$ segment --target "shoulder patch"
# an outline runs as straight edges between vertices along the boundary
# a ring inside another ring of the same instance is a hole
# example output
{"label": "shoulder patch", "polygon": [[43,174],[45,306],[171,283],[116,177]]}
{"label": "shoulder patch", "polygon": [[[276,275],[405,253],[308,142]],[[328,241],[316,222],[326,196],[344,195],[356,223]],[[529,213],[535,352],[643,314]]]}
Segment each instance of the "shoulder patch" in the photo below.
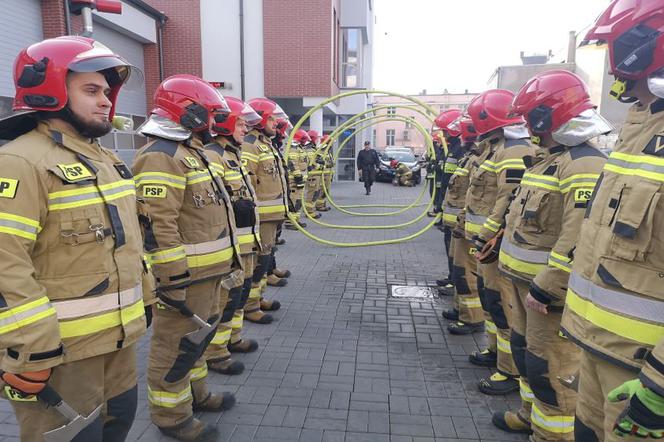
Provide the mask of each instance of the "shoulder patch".
{"label": "shoulder patch", "polygon": [[19,182],[19,180],[7,178],[0,177],[0,197],[4,198],[8,198],[12,199],[15,198]]}
{"label": "shoulder patch", "polygon": [[81,181],[93,178],[93,175],[83,163],[73,163],[71,164],[57,164],[57,166],[60,170],[64,176],[65,180],[72,183]]}
{"label": "shoulder patch", "polygon": [[575,190],[575,195],[574,193],[575,202],[580,203],[578,202],[584,203],[588,201],[591,197],[593,193],[593,189],[591,188],[578,188],[576,189]]}
{"label": "shoulder patch", "polygon": [[664,157],[664,135],[658,134],[653,137],[649,142],[642,152],[646,154],[660,157]]}
{"label": "shoulder patch", "polygon": [[142,152],[145,153],[159,152],[164,153],[172,157],[174,157],[177,150],[179,143],[176,141],[163,139],[159,138]]}
{"label": "shoulder patch", "polygon": [[187,156],[182,159],[182,160],[187,167],[194,169],[200,167],[197,157]]}
{"label": "shoulder patch", "polygon": [[245,135],[244,141],[251,144],[255,143],[255,142],[257,139],[256,135],[250,134],[246,136]]}
{"label": "shoulder patch", "polygon": [[586,157],[597,157],[606,158],[606,155],[596,148],[586,144],[584,144],[570,149],[570,156],[572,160],[575,160]]}

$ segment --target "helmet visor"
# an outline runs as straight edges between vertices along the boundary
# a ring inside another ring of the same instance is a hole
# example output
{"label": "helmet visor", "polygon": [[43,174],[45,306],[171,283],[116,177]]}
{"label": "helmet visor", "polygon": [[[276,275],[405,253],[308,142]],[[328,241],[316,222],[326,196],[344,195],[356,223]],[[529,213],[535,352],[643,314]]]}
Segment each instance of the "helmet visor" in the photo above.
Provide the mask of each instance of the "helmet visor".
{"label": "helmet visor", "polygon": [[140,90],[144,83],[144,77],[142,71],[121,57],[114,53],[109,48],[98,42],[93,42],[93,48],[77,55],[75,59],[69,64],[68,69],[73,72],[99,72],[103,73],[111,87],[115,87],[120,85],[127,90],[134,91]]}
{"label": "helmet visor", "polygon": [[448,130],[454,132],[461,132],[461,120],[465,118],[462,116],[455,120],[450,123],[447,127]]}
{"label": "helmet visor", "polygon": [[260,122],[261,118],[246,102],[243,108],[240,113],[239,118],[245,121],[248,126],[254,126]]}
{"label": "helmet visor", "polygon": [[613,130],[612,125],[594,109],[588,109],[570,120],[552,133],[552,137],[556,142],[566,146],[576,146],[598,136],[606,134]]}
{"label": "helmet visor", "polygon": [[280,106],[276,103],[275,104],[275,108],[272,114],[273,117],[278,120],[281,119],[288,119],[287,115]]}
{"label": "helmet visor", "polygon": [[660,98],[664,98],[664,69],[660,69],[648,77],[648,87],[651,93],[656,96]]}

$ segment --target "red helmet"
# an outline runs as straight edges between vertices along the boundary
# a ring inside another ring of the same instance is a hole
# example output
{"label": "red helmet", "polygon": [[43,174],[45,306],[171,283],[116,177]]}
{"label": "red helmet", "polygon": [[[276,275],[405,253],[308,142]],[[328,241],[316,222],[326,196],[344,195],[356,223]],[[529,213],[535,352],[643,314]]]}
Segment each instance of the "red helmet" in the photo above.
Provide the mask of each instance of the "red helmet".
{"label": "red helmet", "polygon": [[315,130],[312,129],[307,132],[311,140],[314,144],[317,144],[319,139],[319,133]]}
{"label": "red helmet", "polygon": [[462,111],[458,109],[450,109],[440,113],[434,121],[434,125],[440,129],[444,131],[451,137],[456,137],[460,135],[460,132],[449,128],[449,126],[452,122],[456,120],[462,115]]}
{"label": "red helmet", "polygon": [[211,130],[220,134],[223,129],[220,125],[228,119],[230,110],[223,96],[207,82],[195,76],[186,74],[179,74],[167,78],[159,85],[154,94],[155,107],[151,113],[161,116],[179,124],[189,130],[196,132]]}
{"label": "red helmet", "polygon": [[312,141],[309,135],[306,131],[302,129],[298,129],[295,134],[294,133],[293,139],[296,143],[300,145],[304,145]]}
{"label": "red helmet", "polygon": [[472,119],[464,115],[459,121],[460,128],[461,134],[461,141],[464,143],[472,142],[476,140],[477,136],[477,133],[473,124]]}
{"label": "red helmet", "polygon": [[78,36],[65,36],[56,38],[47,39],[23,49],[14,61],[14,83],[16,90],[13,106],[13,111],[57,111],[63,109],[68,101],[66,79],[68,72],[102,72],[109,84],[111,91],[108,97],[112,104],[109,119],[113,119],[117,97],[121,87],[129,78],[133,71],[139,72],[125,60],[100,43],[92,39]]}
{"label": "red helmet", "polygon": [[628,80],[638,80],[646,77],[664,66],[664,0],[614,0],[597,20],[586,36],[585,44],[594,41],[607,43],[609,48],[611,73],[617,77]]}
{"label": "red helmet", "polygon": [[529,80],[521,89],[513,100],[512,113],[524,117],[530,130],[534,134],[539,135],[553,132],[571,119],[585,111],[594,107],[590,99],[588,90],[584,82],[574,73],[563,70],[553,70],[540,73]]}
{"label": "red helmet", "polygon": [[261,121],[254,126],[259,129],[264,129],[266,125],[267,121],[270,116],[273,116],[278,119],[287,119],[288,117],[279,105],[270,99],[264,98],[256,98],[249,101],[248,103],[261,118]]}
{"label": "red helmet", "polygon": [[478,134],[483,135],[499,128],[515,124],[523,123],[525,121],[520,117],[515,117],[510,115],[512,102],[514,97],[513,93],[507,90],[499,89],[492,89],[484,92],[473,99],[469,105],[468,109],[468,113]]}
{"label": "red helmet", "polygon": [[221,117],[217,119],[213,128],[217,134],[228,136],[234,132],[238,119],[244,120],[248,126],[252,126],[258,123],[262,119],[250,106],[240,99],[233,97],[225,97],[225,99],[230,111],[226,119],[223,122]]}
{"label": "red helmet", "polygon": [[282,118],[277,121],[277,135],[282,138],[284,138],[285,137],[287,132],[293,128],[293,126],[290,122],[288,118],[284,119]]}
{"label": "red helmet", "polygon": [[321,144],[327,144],[330,138],[328,134],[324,134],[321,138]]}
{"label": "red helmet", "polygon": [[434,130],[431,136],[433,141],[436,142],[436,141],[441,144],[443,143],[443,134],[441,130]]}

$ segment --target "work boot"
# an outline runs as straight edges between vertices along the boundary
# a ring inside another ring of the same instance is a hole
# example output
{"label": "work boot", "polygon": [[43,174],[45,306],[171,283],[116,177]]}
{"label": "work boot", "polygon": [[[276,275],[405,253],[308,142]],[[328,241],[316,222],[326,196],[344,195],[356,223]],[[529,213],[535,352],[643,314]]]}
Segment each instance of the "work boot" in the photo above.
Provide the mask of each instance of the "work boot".
{"label": "work boot", "polygon": [[495,368],[497,365],[497,353],[494,352],[488,349],[486,349],[479,352],[477,351],[469,355],[469,362],[475,365],[485,367]]}
{"label": "work boot", "polygon": [[319,213],[317,212],[311,213],[310,211],[309,215],[314,219],[318,219],[322,217],[323,216]]}
{"label": "work boot", "polygon": [[436,285],[440,287],[451,285],[452,283],[451,279],[448,277],[445,278],[436,280]]}
{"label": "work boot", "polygon": [[197,403],[197,402],[192,403],[192,408],[194,412],[210,412],[225,411],[231,409],[235,404],[236,400],[234,395],[229,392],[224,392],[222,393],[210,393],[205,400]]}
{"label": "work boot", "polygon": [[370,195],[370,190],[367,189],[365,195]]}
{"label": "work boot", "polygon": [[209,442],[216,441],[219,435],[216,427],[208,424],[192,417],[190,420],[173,427],[158,427],[161,433],[171,438],[185,442]]}
{"label": "work boot", "polygon": [[294,231],[298,230],[297,226],[291,223],[287,223],[286,225],[285,223],[285,229],[289,230],[293,230]]}
{"label": "work boot", "polygon": [[267,286],[283,287],[287,285],[287,280],[282,278],[280,278],[274,274],[271,274],[267,275]]}
{"label": "work boot", "polygon": [[453,296],[455,293],[455,286],[451,284],[449,284],[445,286],[439,286],[438,289],[438,294],[440,297],[445,296]]}
{"label": "work boot", "polygon": [[456,309],[452,308],[448,310],[442,312],[443,319],[444,318],[450,320],[455,321],[459,319],[459,311]]}
{"label": "work boot", "polygon": [[531,434],[532,432],[530,422],[524,419],[517,413],[508,410],[503,412],[495,412],[492,416],[492,422],[494,426],[506,432],[513,433]]}
{"label": "work boot", "polygon": [[316,207],[316,210],[320,212],[326,212],[332,210],[329,207],[325,206],[323,207]]}
{"label": "work boot", "polygon": [[447,328],[450,333],[454,335],[466,335],[471,334],[476,332],[480,332],[484,330],[484,322],[476,323],[466,323],[459,321],[449,324]]}
{"label": "work boot", "polygon": [[291,272],[288,270],[287,269],[283,269],[275,268],[272,273],[278,277],[281,278],[288,278],[291,276]]}
{"label": "work boot", "polygon": [[248,320],[250,322],[258,324],[270,324],[274,318],[269,314],[265,313],[259,309],[251,312],[245,312],[244,316],[244,320]]}
{"label": "work boot", "polygon": [[214,360],[208,360],[207,363],[208,369],[221,374],[226,375],[236,375],[240,374],[244,371],[245,367],[243,363],[238,361],[232,361],[230,357],[226,359]]}
{"label": "work boot", "polygon": [[251,353],[257,350],[259,346],[256,340],[245,339],[247,340],[241,340],[235,343],[229,343],[227,347],[231,353]]}
{"label": "work boot", "polygon": [[280,309],[280,302],[275,300],[267,300],[262,298],[260,301],[260,309],[264,311],[276,311]]}
{"label": "work boot", "polygon": [[489,395],[505,395],[514,392],[519,391],[519,384],[518,379],[512,376],[503,375],[502,373],[497,372],[487,379],[481,379],[478,384],[478,389],[483,393]]}
{"label": "work boot", "polygon": [[284,245],[286,242],[287,241],[283,238],[280,238],[276,240],[276,245]]}
{"label": "work boot", "polygon": [[433,217],[437,216],[437,213],[432,211],[428,211],[430,212],[427,212],[427,216],[429,217]]}

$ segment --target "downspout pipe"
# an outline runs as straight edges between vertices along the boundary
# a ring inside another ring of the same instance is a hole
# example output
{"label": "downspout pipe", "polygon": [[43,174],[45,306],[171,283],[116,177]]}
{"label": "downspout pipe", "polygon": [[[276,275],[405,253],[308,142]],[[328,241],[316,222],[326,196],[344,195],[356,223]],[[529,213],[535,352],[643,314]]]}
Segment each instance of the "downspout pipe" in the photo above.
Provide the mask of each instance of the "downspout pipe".
{"label": "downspout pipe", "polygon": [[240,86],[241,98],[244,102],[245,98],[245,71],[244,38],[244,0],[239,0],[239,24],[240,46]]}
{"label": "downspout pipe", "polygon": [[157,26],[158,52],[158,60],[159,78],[160,84],[164,79],[164,65],[163,42],[163,28],[165,24],[166,19],[165,17],[161,17],[158,22]]}
{"label": "downspout pipe", "polygon": [[64,13],[65,29],[66,35],[70,35],[72,34],[71,27],[71,22],[70,13],[69,2],[68,0],[63,2],[64,8]]}

